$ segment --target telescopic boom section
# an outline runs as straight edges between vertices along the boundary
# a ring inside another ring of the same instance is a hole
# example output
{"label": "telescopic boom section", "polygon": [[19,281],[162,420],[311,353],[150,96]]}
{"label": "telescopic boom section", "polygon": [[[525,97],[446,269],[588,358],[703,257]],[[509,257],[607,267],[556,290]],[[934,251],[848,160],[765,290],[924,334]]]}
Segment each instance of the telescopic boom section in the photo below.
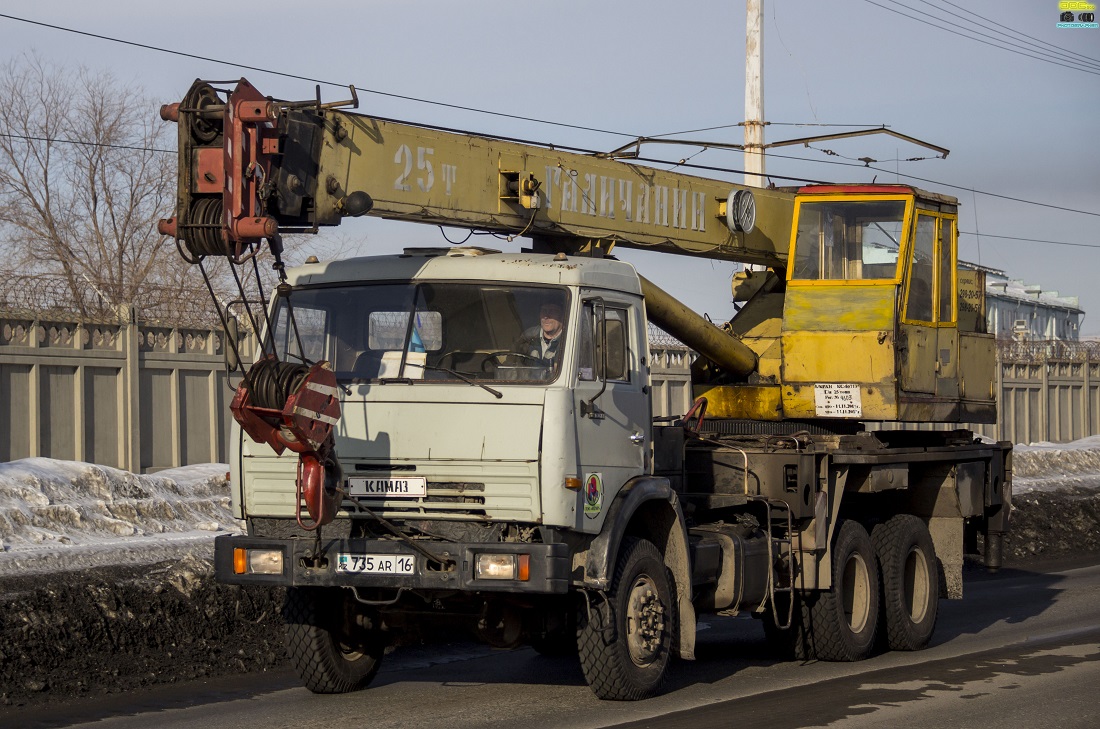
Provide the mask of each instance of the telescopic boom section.
{"label": "telescopic boom section", "polygon": [[757,189],[629,163],[599,155],[568,152],[547,146],[412,125],[348,112],[318,101],[280,102],[265,97],[243,79],[227,96],[198,80],[181,103],[162,109],[162,117],[180,122],[180,179],[176,218],[161,222],[160,231],[184,240],[192,256],[216,254],[239,258],[250,247],[284,232],[307,232],[361,214],[554,240],[568,250],[619,245],[785,268],[794,200],[791,192]]}
{"label": "telescopic boom section", "polygon": [[664,330],[672,333],[685,344],[729,373],[738,377],[746,377],[755,371],[757,366],[757,354],[739,340],[715,326],[645,278],[639,275],[648,318]]}

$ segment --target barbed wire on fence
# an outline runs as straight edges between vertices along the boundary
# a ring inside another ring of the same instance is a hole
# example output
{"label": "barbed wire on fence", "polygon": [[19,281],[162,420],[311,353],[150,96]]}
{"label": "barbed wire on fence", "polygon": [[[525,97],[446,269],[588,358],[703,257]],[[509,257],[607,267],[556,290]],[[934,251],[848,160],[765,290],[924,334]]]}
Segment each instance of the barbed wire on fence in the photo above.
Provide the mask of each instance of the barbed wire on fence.
{"label": "barbed wire on fence", "polygon": [[41,274],[21,276],[9,279],[0,291],[0,311],[36,319],[70,319],[88,322],[108,322],[129,321],[131,305],[138,321],[193,328],[221,328],[221,322],[206,292],[197,292],[193,295],[170,291],[153,283],[139,287],[131,302],[113,302],[90,285],[75,292],[65,279],[57,275]]}
{"label": "barbed wire on fence", "polygon": [[1019,362],[1038,363],[1052,360],[1081,362],[1100,361],[1100,341],[1092,340],[1032,340],[1022,341],[997,339],[998,359],[1002,362]]}
{"label": "barbed wire on fence", "polygon": [[650,346],[671,347],[688,349],[687,345],[683,343],[675,337],[651,322],[648,325],[648,329],[647,333]]}

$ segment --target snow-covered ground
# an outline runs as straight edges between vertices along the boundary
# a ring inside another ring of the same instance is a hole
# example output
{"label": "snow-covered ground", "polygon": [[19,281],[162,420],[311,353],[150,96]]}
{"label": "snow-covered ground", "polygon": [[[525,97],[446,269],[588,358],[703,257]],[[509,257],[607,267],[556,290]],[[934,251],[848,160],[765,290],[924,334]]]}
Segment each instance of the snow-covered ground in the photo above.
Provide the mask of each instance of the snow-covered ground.
{"label": "snow-covered ground", "polygon": [[1077,488],[1091,490],[1100,490],[1100,435],[1062,444],[1045,442],[1014,446],[1013,460],[1013,493],[1025,493],[1031,491],[1048,491]]}
{"label": "snow-covered ground", "polygon": [[0,575],[82,568],[112,564],[143,563],[181,557],[187,554],[212,555],[214,534],[239,531],[243,525],[230,514],[226,464],[201,464],[141,476],[104,466],[43,458],[31,458],[0,464]]}
{"label": "snow-covered ground", "polygon": [[[147,563],[189,555],[210,556],[215,534],[240,531],[243,524],[231,516],[225,464],[203,464],[141,475],[97,465],[33,457],[0,465],[0,575],[18,572],[22,574],[118,564]],[[1100,435],[1065,444],[1041,443],[1015,446],[1014,455],[1014,493],[1063,489],[1100,490]]]}

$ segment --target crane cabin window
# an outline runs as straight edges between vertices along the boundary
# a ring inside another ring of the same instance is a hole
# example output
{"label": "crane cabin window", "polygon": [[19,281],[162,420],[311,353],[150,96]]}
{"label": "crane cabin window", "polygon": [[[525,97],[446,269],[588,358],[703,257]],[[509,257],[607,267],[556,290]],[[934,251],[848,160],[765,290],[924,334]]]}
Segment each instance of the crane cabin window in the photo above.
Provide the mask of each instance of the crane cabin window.
{"label": "crane cabin window", "polygon": [[956,319],[956,268],[957,270],[955,236],[956,218],[929,211],[918,211],[913,239],[913,251],[909,271],[905,309],[905,321],[912,323],[952,325]]}
{"label": "crane cabin window", "polygon": [[934,273],[935,251],[935,231],[936,221],[934,217],[927,215],[919,215],[914,239],[913,258],[910,274],[909,289],[906,306],[906,319],[910,321],[933,322]]}
{"label": "crane cabin window", "polygon": [[798,226],[793,253],[792,280],[896,280],[906,207],[906,200],[841,200],[807,201],[800,201],[798,212]]}

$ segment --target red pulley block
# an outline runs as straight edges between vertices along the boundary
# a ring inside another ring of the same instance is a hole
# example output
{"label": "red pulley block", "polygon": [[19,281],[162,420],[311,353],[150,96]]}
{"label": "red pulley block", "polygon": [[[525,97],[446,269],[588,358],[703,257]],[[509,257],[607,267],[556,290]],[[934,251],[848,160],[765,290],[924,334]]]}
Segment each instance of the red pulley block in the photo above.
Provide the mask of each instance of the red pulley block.
{"label": "red pulley block", "polygon": [[314,453],[304,453],[299,456],[297,480],[297,502],[300,509],[303,500],[312,523],[308,525],[303,523],[299,512],[298,518],[299,526],[308,530],[322,526],[334,520],[338,507],[339,490],[328,491],[325,486],[325,465]]}

